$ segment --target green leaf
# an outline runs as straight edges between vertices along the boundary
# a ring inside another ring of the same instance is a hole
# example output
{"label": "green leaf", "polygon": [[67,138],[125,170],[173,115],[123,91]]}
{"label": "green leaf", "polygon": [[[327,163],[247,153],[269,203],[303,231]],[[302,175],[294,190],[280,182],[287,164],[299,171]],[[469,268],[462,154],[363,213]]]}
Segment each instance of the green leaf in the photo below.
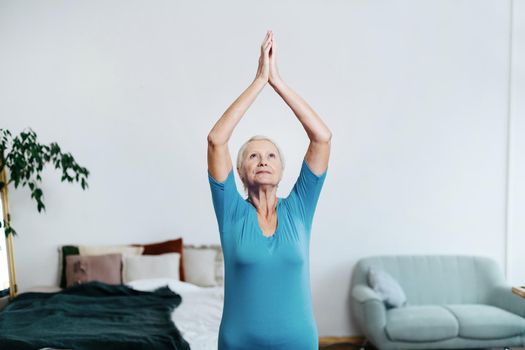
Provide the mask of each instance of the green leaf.
{"label": "green leaf", "polygon": [[34,198],[37,203],[37,208],[39,212],[45,209],[42,190],[38,187],[38,183],[42,181],[42,177],[40,173],[44,168],[47,163],[51,163],[57,169],[62,168],[61,180],[71,182],[80,182],[80,185],[84,191],[88,186],[86,178],[90,171],[77,164],[72,154],[68,152],[62,153],[60,146],[55,142],[44,145],[39,143],[36,134],[31,128],[27,127],[15,137],[11,137],[10,131],[6,129],[0,129],[0,169],[6,167],[10,177],[9,182],[0,184],[0,189],[13,181],[15,188],[28,186],[31,191],[31,198]]}
{"label": "green leaf", "polygon": [[11,233],[14,236],[18,235],[17,234],[16,232],[12,226],[8,227],[6,227],[5,230],[5,235],[6,239]]}

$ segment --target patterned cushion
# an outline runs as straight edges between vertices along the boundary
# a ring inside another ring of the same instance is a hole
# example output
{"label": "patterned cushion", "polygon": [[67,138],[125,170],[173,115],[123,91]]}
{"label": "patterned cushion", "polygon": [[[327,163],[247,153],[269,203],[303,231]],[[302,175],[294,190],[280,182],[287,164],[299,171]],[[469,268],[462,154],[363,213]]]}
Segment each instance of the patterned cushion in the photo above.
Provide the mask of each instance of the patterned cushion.
{"label": "patterned cushion", "polygon": [[90,281],[99,281],[110,284],[121,284],[122,282],[121,274],[122,256],[121,254],[108,254],[106,255],[83,256],[81,255],[68,255],[66,259],[67,263],[66,274],[66,286],[68,287]]}
{"label": "patterned cushion", "polygon": [[67,280],[66,276],[67,266],[67,256],[72,255],[99,255],[112,254],[133,255],[141,255],[144,249],[143,247],[134,247],[130,245],[120,245],[116,246],[102,245],[93,246],[81,245],[67,245],[59,247],[59,258],[60,288],[67,288]]}

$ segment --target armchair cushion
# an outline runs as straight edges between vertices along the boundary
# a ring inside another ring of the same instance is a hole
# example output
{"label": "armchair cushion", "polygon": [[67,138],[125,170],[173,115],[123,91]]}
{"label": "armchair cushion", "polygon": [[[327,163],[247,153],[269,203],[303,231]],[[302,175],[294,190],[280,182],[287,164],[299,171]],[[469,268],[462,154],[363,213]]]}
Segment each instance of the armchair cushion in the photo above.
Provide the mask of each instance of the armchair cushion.
{"label": "armchair cushion", "polygon": [[407,301],[407,298],[402,288],[396,280],[389,274],[385,271],[371,267],[370,267],[367,278],[369,286],[379,295],[388,307],[399,307],[405,305]]}
{"label": "armchair cushion", "polygon": [[513,293],[510,286],[504,285],[498,285],[492,289],[492,291],[490,295],[488,304],[498,307],[505,310],[522,317],[525,318],[525,299]]}
{"label": "armchair cushion", "polygon": [[441,306],[433,305],[427,305],[423,306],[410,306],[390,309],[387,313],[387,317],[386,332],[389,338],[393,341],[423,342],[444,340],[457,337],[459,333],[459,326],[458,322],[452,313],[448,310]]}
{"label": "armchair cushion", "polygon": [[525,331],[525,319],[507,311],[493,306],[478,304],[459,304],[457,305],[447,305],[446,308],[451,311],[458,320],[460,325],[459,336],[466,338],[477,339],[492,339],[507,338],[523,334]]}

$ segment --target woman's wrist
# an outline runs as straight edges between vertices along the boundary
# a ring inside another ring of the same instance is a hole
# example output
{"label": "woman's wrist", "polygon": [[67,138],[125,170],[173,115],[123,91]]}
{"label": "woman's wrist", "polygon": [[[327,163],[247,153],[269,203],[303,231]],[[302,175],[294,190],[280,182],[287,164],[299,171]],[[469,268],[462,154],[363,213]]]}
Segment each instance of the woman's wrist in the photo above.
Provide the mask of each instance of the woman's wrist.
{"label": "woman's wrist", "polygon": [[284,81],[281,79],[275,79],[271,81],[269,81],[269,84],[276,90],[285,85]]}
{"label": "woman's wrist", "polygon": [[252,85],[255,85],[261,88],[265,86],[267,82],[266,80],[265,80],[261,77],[256,77],[252,83]]}

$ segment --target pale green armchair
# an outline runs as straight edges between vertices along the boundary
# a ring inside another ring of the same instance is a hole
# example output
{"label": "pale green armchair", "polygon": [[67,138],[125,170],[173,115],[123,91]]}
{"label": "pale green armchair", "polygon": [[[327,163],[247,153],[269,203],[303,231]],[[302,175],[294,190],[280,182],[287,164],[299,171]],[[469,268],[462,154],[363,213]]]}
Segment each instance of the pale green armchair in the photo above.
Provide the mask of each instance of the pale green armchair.
{"label": "pale green armchair", "polygon": [[[441,255],[394,255],[363,258],[356,264],[352,277],[351,304],[353,316],[367,339],[379,350],[491,348],[525,346],[525,299],[513,294],[510,286],[506,284],[503,273],[496,262],[486,257]],[[367,285],[367,275],[370,267],[387,272],[399,283],[406,295],[407,305],[399,307],[388,308],[379,294]]]}

